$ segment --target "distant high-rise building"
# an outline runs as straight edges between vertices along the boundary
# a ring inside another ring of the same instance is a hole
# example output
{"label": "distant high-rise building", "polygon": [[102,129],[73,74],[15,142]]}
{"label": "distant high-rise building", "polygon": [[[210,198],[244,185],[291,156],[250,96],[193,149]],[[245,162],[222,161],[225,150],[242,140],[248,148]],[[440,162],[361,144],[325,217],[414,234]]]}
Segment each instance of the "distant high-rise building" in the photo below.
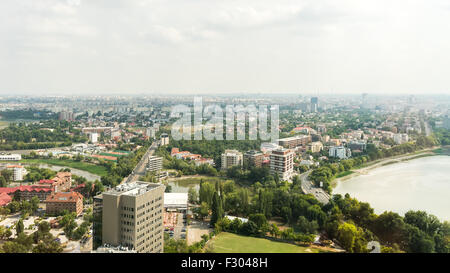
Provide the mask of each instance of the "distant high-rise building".
{"label": "distant high-rise building", "polygon": [[69,111],[63,111],[58,114],[58,119],[60,120],[73,121],[74,119],[74,113]]}
{"label": "distant high-rise building", "polygon": [[318,110],[318,97],[313,97],[311,98],[311,102],[310,111],[313,112],[317,112]]}
{"label": "distant high-rise building", "polygon": [[168,145],[169,143],[169,138],[168,134],[164,133],[162,134],[161,134],[160,138],[161,146]]}
{"label": "distant high-rise building", "polygon": [[310,104],[306,103],[307,102],[303,102],[299,104],[299,110],[301,110],[303,112],[309,112],[310,110]]}
{"label": "distant high-rise building", "polygon": [[[102,245],[120,246],[135,250],[139,253],[163,253],[163,215],[164,197],[165,185],[138,181],[136,182],[122,184],[111,190],[103,193],[101,198],[97,198],[97,202],[101,202],[102,218],[101,233]],[[96,211],[98,214],[99,205],[97,205]]]}

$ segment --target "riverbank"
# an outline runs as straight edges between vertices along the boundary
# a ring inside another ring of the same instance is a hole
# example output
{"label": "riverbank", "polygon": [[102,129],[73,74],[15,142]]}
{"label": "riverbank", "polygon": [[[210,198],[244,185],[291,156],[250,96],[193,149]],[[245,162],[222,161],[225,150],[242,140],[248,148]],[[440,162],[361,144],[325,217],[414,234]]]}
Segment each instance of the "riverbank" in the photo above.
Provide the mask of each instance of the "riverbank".
{"label": "riverbank", "polygon": [[353,178],[362,174],[367,174],[371,170],[380,167],[402,162],[419,158],[424,157],[440,155],[440,154],[435,152],[438,148],[434,147],[432,148],[426,149],[403,155],[396,156],[382,159],[371,162],[365,164],[361,167],[357,168],[351,170],[337,175],[335,179],[331,183],[331,187],[335,188],[339,182],[341,182]]}
{"label": "riverbank", "polygon": [[360,201],[369,203],[377,215],[387,211],[392,211],[404,215],[407,211],[414,210],[421,210],[434,215],[443,220],[449,220],[450,216],[448,208],[450,207],[450,184],[448,178],[450,175],[450,157],[446,155],[426,156],[414,156],[407,157],[403,160],[400,159],[392,164],[381,164],[366,170],[366,173],[362,173],[339,181],[333,191],[333,193],[343,195],[348,194],[352,197]]}

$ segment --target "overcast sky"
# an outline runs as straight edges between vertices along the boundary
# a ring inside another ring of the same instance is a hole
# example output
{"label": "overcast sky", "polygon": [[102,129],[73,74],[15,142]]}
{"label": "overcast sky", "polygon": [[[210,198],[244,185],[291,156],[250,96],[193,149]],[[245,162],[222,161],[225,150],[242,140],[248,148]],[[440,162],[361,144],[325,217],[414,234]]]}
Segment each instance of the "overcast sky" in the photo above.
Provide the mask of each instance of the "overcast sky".
{"label": "overcast sky", "polygon": [[17,0],[0,0],[0,95],[17,94],[57,94],[178,93],[274,92],[321,93],[450,93],[450,1],[446,0],[269,0]]}

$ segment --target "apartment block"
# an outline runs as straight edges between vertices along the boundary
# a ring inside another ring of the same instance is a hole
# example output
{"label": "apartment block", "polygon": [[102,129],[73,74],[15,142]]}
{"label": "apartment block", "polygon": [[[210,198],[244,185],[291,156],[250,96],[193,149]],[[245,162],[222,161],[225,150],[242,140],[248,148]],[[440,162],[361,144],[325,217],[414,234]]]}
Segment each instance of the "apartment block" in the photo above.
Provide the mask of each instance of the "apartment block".
{"label": "apartment block", "polygon": [[295,148],[301,146],[305,147],[306,145],[312,141],[311,136],[309,135],[300,135],[298,136],[291,137],[280,139],[278,140],[278,144],[283,147],[287,149],[290,149]]}
{"label": "apartment block", "polygon": [[330,147],[329,152],[329,156],[332,157],[336,157],[340,159],[346,159],[350,157],[351,157],[351,150],[345,147],[341,146],[336,146],[338,147]]}
{"label": "apartment block", "polygon": [[251,151],[247,151],[244,155],[244,164],[249,167],[260,167],[262,166],[263,158],[264,157],[263,153],[258,151],[253,150]]}
{"label": "apartment block", "polygon": [[14,177],[12,177],[14,181],[21,181],[23,180],[23,176],[26,172],[25,168],[23,166],[19,165],[10,165],[6,167],[7,169],[12,170],[13,176]]}
{"label": "apartment block", "polygon": [[163,158],[161,157],[153,156],[149,156],[149,159],[147,165],[147,170],[151,172],[156,172],[161,170],[162,168]]}
{"label": "apartment block", "polygon": [[56,214],[60,213],[65,210],[71,212],[75,212],[79,217],[83,211],[83,197],[80,193],[76,192],[61,192],[57,193],[54,193],[48,196],[45,201],[46,207],[46,214]]}
{"label": "apartment block", "polygon": [[169,143],[169,138],[168,134],[164,133],[162,134],[161,134],[160,138],[160,142],[161,146],[168,145]]}
{"label": "apartment block", "polygon": [[233,166],[242,166],[243,164],[243,154],[240,152],[236,150],[225,150],[225,151],[221,156],[221,169],[224,170],[229,168]]}
{"label": "apartment block", "polygon": [[270,159],[270,173],[273,175],[278,174],[278,177],[282,180],[287,180],[292,176],[293,172],[293,164],[294,154],[295,154],[292,150],[288,149],[281,148],[271,152]]}
{"label": "apartment block", "polygon": [[309,150],[311,150],[312,153],[318,153],[322,151],[323,149],[323,144],[319,141],[315,142],[311,142],[308,146]]}
{"label": "apartment block", "polygon": [[118,186],[112,190],[102,194],[102,245],[122,246],[135,250],[139,253],[163,253],[163,217],[164,195],[165,185],[137,181],[137,182],[125,183]]}

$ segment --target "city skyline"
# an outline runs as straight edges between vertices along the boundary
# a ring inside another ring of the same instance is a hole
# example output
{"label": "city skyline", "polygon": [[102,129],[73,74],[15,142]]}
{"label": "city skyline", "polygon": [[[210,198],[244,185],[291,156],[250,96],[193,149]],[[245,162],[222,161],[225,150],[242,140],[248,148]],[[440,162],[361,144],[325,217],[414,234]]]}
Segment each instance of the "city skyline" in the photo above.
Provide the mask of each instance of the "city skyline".
{"label": "city skyline", "polygon": [[5,1],[0,4],[2,42],[0,46],[0,72],[3,76],[0,85],[0,95],[57,95],[160,94],[295,93],[318,95],[330,93],[337,94],[428,94],[449,94],[450,79],[446,75],[446,67],[450,60],[447,50],[450,40],[445,34],[449,31],[450,5],[444,1],[388,1],[366,2],[347,0],[337,4],[332,1],[206,1],[108,1],[58,0],[24,1]]}

